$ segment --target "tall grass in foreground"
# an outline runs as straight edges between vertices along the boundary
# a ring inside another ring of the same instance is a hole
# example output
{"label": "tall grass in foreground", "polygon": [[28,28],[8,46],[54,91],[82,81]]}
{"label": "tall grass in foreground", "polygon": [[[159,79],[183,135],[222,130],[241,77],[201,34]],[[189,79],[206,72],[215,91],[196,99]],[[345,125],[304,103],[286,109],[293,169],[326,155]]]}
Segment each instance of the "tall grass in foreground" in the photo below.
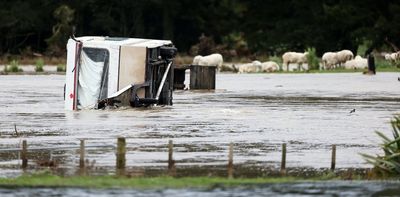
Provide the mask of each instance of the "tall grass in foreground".
{"label": "tall grass in foreground", "polygon": [[381,155],[374,156],[366,154],[361,154],[367,162],[373,164],[376,171],[382,175],[400,175],[400,115],[396,115],[391,123],[393,129],[392,134],[394,139],[391,139],[380,132],[376,131],[377,135],[379,135],[383,141],[383,144],[380,145],[384,152],[384,155],[380,156]]}
{"label": "tall grass in foreground", "polygon": [[307,55],[307,60],[309,65],[309,69],[312,70],[318,70],[319,68],[319,64],[320,60],[317,56],[316,53],[316,49],[312,47],[313,48],[307,48],[308,56]]}
{"label": "tall grass in foreground", "polygon": [[4,72],[21,72],[24,71],[20,68],[19,67],[19,62],[17,60],[13,60],[8,64],[10,65],[6,65],[4,68]]}
{"label": "tall grass in foreground", "polygon": [[44,64],[44,60],[41,58],[40,58],[36,60],[35,63],[35,71],[38,72],[43,72],[44,70],[43,68]]}
{"label": "tall grass in foreground", "polygon": [[57,72],[65,72],[66,71],[66,67],[65,64],[58,64],[57,67]]}

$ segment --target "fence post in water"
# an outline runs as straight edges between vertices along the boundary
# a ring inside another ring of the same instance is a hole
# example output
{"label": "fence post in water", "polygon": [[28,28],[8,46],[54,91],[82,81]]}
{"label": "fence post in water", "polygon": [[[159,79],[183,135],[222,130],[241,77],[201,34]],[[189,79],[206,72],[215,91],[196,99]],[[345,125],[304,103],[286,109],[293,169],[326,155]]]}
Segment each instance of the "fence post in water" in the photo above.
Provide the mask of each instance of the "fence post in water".
{"label": "fence post in water", "polygon": [[335,169],[336,159],[336,145],[332,145],[332,152],[331,167],[331,168],[332,173]]}
{"label": "fence post in water", "polygon": [[168,174],[171,176],[175,176],[176,174],[175,161],[173,159],[173,141],[171,140],[169,140],[168,147]]}
{"label": "fence post in water", "polygon": [[27,153],[27,141],[25,140],[23,140],[22,145],[21,155],[22,163],[22,169],[26,170],[24,169],[26,169],[28,164]]}
{"label": "fence post in water", "polygon": [[286,175],[286,143],[283,143],[282,146],[282,154],[281,167],[280,171],[281,175]]}
{"label": "fence post in water", "polygon": [[227,171],[228,173],[228,177],[229,179],[233,178],[233,143],[231,142],[229,146],[228,162],[228,167]]}
{"label": "fence post in water", "polygon": [[80,158],[79,163],[80,173],[81,175],[85,174],[85,140],[80,140]]}
{"label": "fence post in water", "polygon": [[125,173],[125,168],[126,162],[125,158],[126,150],[126,143],[125,138],[121,138],[123,137],[117,139],[117,146],[116,163],[116,175],[119,176],[124,175]]}

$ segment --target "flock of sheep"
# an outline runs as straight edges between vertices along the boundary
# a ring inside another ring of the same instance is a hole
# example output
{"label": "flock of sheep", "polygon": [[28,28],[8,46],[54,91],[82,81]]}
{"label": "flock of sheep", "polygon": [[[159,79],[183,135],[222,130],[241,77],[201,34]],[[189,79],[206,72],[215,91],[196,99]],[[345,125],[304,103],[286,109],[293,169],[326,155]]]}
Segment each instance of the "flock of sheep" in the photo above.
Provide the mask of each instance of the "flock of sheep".
{"label": "flock of sheep", "polygon": [[388,53],[384,54],[385,59],[389,61],[393,61],[394,62],[400,60],[400,51],[393,53]]}
{"label": "flock of sheep", "polygon": [[[223,66],[239,73],[273,72],[281,70],[286,71],[292,71],[296,70],[300,71],[309,70],[308,61],[308,52],[303,53],[293,52],[287,52],[282,55],[282,68],[277,63],[273,61],[261,62],[256,60],[250,63],[247,63],[235,65],[225,65]],[[326,70],[338,68],[353,69],[363,69],[368,68],[368,63],[367,59],[357,55],[354,59],[353,53],[349,50],[343,50],[335,52],[327,52],[323,54],[319,67],[320,70]],[[221,70],[223,63],[223,59],[222,55],[217,53],[206,56],[199,56],[194,57],[192,65],[215,66]],[[389,54],[385,54],[385,59],[389,61],[396,61],[400,59],[400,52]]]}

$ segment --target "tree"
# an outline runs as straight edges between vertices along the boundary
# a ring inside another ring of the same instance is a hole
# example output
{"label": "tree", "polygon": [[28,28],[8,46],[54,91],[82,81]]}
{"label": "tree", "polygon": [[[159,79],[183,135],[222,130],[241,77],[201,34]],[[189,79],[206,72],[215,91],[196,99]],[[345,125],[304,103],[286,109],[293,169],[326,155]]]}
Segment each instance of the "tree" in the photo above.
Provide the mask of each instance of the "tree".
{"label": "tree", "polygon": [[66,5],[61,5],[61,6],[57,8],[54,12],[54,16],[58,21],[57,23],[52,29],[53,34],[50,38],[46,39],[46,41],[48,45],[48,50],[54,55],[59,56],[65,53],[65,44],[72,33],[72,26],[71,22],[73,21],[74,17],[74,10],[73,10]]}

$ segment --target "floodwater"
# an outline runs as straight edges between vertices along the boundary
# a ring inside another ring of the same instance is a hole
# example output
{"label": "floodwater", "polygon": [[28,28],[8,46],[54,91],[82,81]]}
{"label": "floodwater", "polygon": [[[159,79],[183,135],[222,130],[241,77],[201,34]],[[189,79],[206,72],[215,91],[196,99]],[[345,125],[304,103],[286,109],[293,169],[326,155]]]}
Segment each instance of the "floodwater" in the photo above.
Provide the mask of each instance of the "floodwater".
{"label": "floodwater", "polygon": [[[228,146],[231,141],[234,145],[234,164],[257,166],[270,166],[279,168],[281,155],[281,143],[287,143],[287,168],[299,167],[330,168],[331,144],[337,144],[336,168],[371,168],[358,153],[382,154],[378,146],[382,140],[373,132],[377,130],[391,136],[390,118],[400,111],[400,90],[399,73],[379,73],[375,76],[366,76],[359,73],[345,73],[341,74],[217,74],[216,91],[174,91],[173,106],[138,109],[127,108],[114,110],[93,110],[73,112],[64,110],[63,94],[64,76],[58,75],[34,76],[0,76],[0,149],[21,147],[21,139],[27,139],[29,148],[42,147],[79,146],[79,139],[86,139],[87,146],[115,146],[117,137],[127,137],[127,167],[167,167],[167,141],[172,139],[174,143],[174,157],[177,167],[192,166],[227,165]],[[106,147],[87,150],[87,157],[96,167],[100,167],[107,173],[111,173],[115,165],[115,149]],[[64,150],[47,150],[36,156],[51,157],[58,160],[60,167],[71,168],[79,165],[79,155],[76,150],[66,149]],[[22,172],[18,168],[20,161],[17,154],[0,153],[0,176],[16,176]],[[19,137],[14,134],[14,123],[19,131]],[[356,113],[348,113],[354,109]]]}
{"label": "floodwater", "polygon": [[138,196],[142,197],[153,196],[174,196],[192,197],[196,196],[225,197],[245,197],[252,196],[256,197],[261,196],[327,196],[325,197],[337,196],[396,196],[400,193],[399,184],[398,182],[369,182],[363,181],[359,182],[338,181],[334,182],[322,182],[296,183],[276,184],[244,185],[239,187],[229,188],[218,186],[214,188],[204,189],[186,188],[188,189],[155,189],[149,190],[127,189],[95,189],[73,188],[0,188],[1,195],[5,197],[18,196],[36,196],[40,197],[55,196],[91,196],[95,197],[110,196]]}

